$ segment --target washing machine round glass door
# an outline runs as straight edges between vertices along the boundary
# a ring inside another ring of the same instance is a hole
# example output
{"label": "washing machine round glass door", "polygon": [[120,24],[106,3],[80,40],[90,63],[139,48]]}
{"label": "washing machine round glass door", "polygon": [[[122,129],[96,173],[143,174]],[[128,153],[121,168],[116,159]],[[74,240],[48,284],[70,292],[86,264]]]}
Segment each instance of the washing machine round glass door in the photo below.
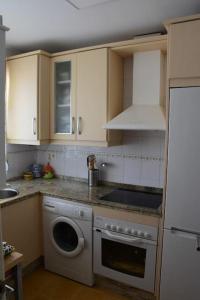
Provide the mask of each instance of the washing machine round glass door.
{"label": "washing machine round glass door", "polygon": [[77,224],[72,220],[66,217],[57,217],[56,219],[52,221],[50,228],[50,237],[51,241],[58,252],[63,255],[69,257],[74,257],[81,253],[84,247],[84,238],[81,230]]}

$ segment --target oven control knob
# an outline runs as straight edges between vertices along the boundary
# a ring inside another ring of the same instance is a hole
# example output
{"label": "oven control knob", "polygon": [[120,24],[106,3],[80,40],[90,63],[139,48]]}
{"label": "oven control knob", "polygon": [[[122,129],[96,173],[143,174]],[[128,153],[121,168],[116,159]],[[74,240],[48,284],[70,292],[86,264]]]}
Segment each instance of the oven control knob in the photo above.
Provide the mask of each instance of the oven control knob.
{"label": "oven control knob", "polygon": [[105,226],[106,229],[110,229],[110,225],[106,223]]}
{"label": "oven control knob", "polygon": [[115,225],[112,224],[111,226],[111,230],[116,231],[116,229],[117,229]]}
{"label": "oven control knob", "polygon": [[84,215],[84,211],[80,210],[79,213],[79,217],[83,217]]}
{"label": "oven control knob", "polygon": [[143,237],[144,235],[144,233],[140,231],[138,231],[137,234],[138,237]]}
{"label": "oven control knob", "polygon": [[138,231],[134,229],[132,229],[131,232],[131,234],[137,236],[138,235]]}
{"label": "oven control knob", "polygon": [[131,234],[131,229],[129,228],[125,228],[125,233],[127,234]]}
{"label": "oven control knob", "polygon": [[144,232],[141,232],[140,235],[140,237],[144,237]]}
{"label": "oven control knob", "polygon": [[149,233],[145,232],[144,235],[145,238],[150,239],[151,237],[151,235]]}
{"label": "oven control knob", "polygon": [[120,226],[117,226],[116,228],[117,232],[122,232],[123,230],[124,229]]}

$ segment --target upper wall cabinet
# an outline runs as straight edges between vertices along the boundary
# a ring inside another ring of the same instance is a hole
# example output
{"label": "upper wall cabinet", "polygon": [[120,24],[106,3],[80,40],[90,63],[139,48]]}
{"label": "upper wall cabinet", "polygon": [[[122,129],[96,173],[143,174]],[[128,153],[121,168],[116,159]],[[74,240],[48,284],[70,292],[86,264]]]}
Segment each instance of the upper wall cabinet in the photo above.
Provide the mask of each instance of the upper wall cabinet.
{"label": "upper wall cabinet", "polygon": [[122,111],[122,88],[117,87],[119,93],[115,98],[112,91],[108,92],[109,86],[109,82],[115,79],[116,85],[123,86],[123,71],[121,59],[114,58],[115,54],[110,53],[107,48],[93,50],[85,51],[68,55],[63,55],[52,58],[52,74],[51,111],[52,123],[51,132],[51,138],[54,143],[65,143],[72,141],[77,144],[96,145],[100,145],[105,146],[119,142],[120,135],[112,135],[103,128],[109,118],[110,118]]}
{"label": "upper wall cabinet", "polygon": [[7,105],[7,124],[6,128],[7,134],[7,142],[14,144],[22,144],[37,145],[49,142],[49,58],[46,52],[39,51],[21,55],[14,56],[7,59],[7,77],[6,84],[7,93],[6,91]]}
{"label": "upper wall cabinet", "polygon": [[195,17],[190,17],[182,18],[170,21],[166,25],[169,35],[168,44],[169,42],[169,68],[168,72],[169,74],[169,78],[173,84],[184,82],[182,83],[187,86],[187,79],[189,85],[200,77],[200,33],[200,15],[199,19]]}
{"label": "upper wall cabinet", "polygon": [[121,131],[117,130],[104,129],[107,123],[121,113],[123,108],[123,99],[126,95],[125,83],[126,79],[124,75],[124,58],[133,58],[133,53],[157,50],[161,50],[165,55],[166,49],[166,36],[157,36],[153,37],[145,37],[138,39],[91,48],[68,51],[60,53],[51,54],[41,51],[37,51],[11,57],[7,59],[7,138],[9,143],[37,145],[50,141],[59,144],[73,144],[93,146],[102,146],[115,145],[121,143]]}
{"label": "upper wall cabinet", "polygon": [[107,49],[98,49],[100,50],[82,52],[77,54],[77,136],[78,140],[83,141],[93,141],[106,142],[107,137],[106,135],[106,131],[103,127],[107,120],[107,86],[108,88],[107,72],[108,56]]}

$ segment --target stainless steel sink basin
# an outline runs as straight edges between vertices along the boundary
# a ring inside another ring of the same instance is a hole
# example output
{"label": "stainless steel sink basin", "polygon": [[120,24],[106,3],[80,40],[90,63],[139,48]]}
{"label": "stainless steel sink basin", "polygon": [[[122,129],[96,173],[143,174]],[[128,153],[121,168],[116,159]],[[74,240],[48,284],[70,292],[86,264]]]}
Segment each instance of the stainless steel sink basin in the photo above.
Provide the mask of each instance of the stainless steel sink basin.
{"label": "stainless steel sink basin", "polygon": [[18,195],[19,193],[16,189],[8,187],[5,188],[1,189],[0,190],[0,199],[5,199],[13,197]]}

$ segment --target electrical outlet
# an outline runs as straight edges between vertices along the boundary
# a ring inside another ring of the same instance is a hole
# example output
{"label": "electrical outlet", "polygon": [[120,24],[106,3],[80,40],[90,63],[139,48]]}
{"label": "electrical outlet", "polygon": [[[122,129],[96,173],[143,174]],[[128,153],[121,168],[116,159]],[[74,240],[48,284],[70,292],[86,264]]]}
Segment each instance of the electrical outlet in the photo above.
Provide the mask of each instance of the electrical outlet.
{"label": "electrical outlet", "polygon": [[51,162],[51,160],[55,159],[55,153],[48,152],[48,161]]}

